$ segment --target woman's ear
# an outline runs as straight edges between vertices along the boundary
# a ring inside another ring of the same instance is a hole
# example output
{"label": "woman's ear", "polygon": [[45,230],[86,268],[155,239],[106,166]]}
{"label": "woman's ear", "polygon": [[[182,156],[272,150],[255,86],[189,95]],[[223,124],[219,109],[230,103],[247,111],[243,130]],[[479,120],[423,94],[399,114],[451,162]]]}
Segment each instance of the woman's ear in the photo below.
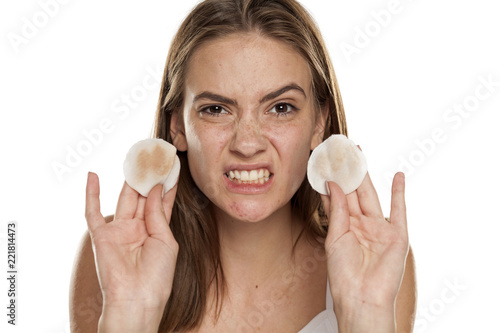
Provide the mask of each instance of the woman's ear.
{"label": "woman's ear", "polygon": [[323,138],[325,130],[327,115],[328,117],[328,104],[320,110],[320,111],[317,115],[316,120],[316,124],[315,128],[311,142],[311,150],[314,150],[319,144],[323,142]]}
{"label": "woman's ear", "polygon": [[176,108],[172,113],[170,121],[170,133],[174,145],[178,151],[187,151],[187,143],[183,123],[182,116],[179,115],[179,112]]}

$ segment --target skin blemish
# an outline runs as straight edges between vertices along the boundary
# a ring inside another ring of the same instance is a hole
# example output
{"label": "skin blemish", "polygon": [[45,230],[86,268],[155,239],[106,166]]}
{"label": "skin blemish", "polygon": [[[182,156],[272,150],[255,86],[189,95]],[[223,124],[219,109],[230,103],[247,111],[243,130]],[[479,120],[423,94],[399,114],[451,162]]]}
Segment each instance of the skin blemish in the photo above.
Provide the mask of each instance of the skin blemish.
{"label": "skin blemish", "polygon": [[241,218],[245,218],[247,215],[244,209],[243,210],[237,202],[233,202],[230,204],[230,208],[235,210],[236,212],[240,217]]}
{"label": "skin blemish", "polygon": [[140,181],[144,180],[148,173],[153,173],[160,176],[166,176],[171,169],[174,162],[173,158],[168,159],[167,152],[159,145],[155,145],[152,150],[143,149],[138,155],[137,161],[138,179]]}

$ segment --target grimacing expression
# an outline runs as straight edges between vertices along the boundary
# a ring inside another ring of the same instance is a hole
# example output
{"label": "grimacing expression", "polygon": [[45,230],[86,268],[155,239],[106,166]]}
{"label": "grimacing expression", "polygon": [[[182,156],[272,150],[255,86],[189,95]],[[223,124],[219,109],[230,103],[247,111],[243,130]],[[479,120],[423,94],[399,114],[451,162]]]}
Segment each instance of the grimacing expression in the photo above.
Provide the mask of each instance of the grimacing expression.
{"label": "grimacing expression", "polygon": [[323,119],[315,109],[311,84],[312,80],[311,71],[305,59],[294,49],[283,42],[254,33],[236,33],[204,43],[194,52],[189,60],[185,80],[183,109],[181,115],[174,112],[171,125],[175,144],[179,150],[187,152],[191,174],[198,187],[221,212],[236,220],[250,222],[262,221],[284,207],[299,188],[305,176],[310,151],[321,142]]}

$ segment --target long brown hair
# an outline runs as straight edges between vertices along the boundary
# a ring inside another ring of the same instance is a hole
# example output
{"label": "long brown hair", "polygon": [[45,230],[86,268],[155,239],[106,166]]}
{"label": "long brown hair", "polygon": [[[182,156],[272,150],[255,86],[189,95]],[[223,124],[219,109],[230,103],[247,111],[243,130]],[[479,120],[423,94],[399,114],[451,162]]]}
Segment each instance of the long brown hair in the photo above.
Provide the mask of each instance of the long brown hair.
{"label": "long brown hair", "polygon": [[[309,65],[312,73],[312,87],[315,97],[315,106],[319,109],[327,108],[327,114],[324,139],[333,134],[347,134],[345,116],[336,78],[328,53],[320,33],[312,18],[304,8],[295,0],[205,0],[197,5],[184,20],[172,42],[166,62],[156,117],[154,136],[172,142],[170,131],[171,116],[173,111],[182,112],[184,81],[188,60],[198,47],[204,43],[233,33],[254,31],[271,38],[287,43],[303,56]],[[170,226],[175,238],[179,244],[179,251],[171,295],[166,307],[160,327],[160,333],[193,328],[200,324],[206,308],[207,296],[210,286],[213,282],[217,293],[216,301],[219,308],[224,282],[219,253],[219,240],[215,221],[209,200],[195,184],[190,174],[186,152],[177,152],[181,162],[181,172]],[[310,186],[305,177],[303,183],[292,199],[292,207],[304,223],[303,233],[314,239],[324,237],[326,232],[319,219],[323,216],[320,197]]]}

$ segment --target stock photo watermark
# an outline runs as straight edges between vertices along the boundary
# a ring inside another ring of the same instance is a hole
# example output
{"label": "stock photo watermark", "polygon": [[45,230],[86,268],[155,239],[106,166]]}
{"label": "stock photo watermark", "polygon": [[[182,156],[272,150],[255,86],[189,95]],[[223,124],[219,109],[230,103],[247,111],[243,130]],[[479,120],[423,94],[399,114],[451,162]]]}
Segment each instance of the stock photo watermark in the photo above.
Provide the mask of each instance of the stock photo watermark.
{"label": "stock photo watermark", "polygon": [[415,332],[418,333],[425,332],[431,324],[438,320],[440,316],[443,316],[450,306],[458,300],[458,299],[467,288],[467,286],[463,284],[456,278],[452,279],[445,279],[443,283],[444,285],[439,294],[434,298],[425,306],[418,308],[415,320]]}
{"label": "stock photo watermark", "polygon": [[[18,300],[17,296],[19,291],[18,280],[18,264],[19,264],[17,255],[18,251],[18,221],[9,221],[2,226],[2,231],[0,237],[2,248],[6,250],[6,254],[4,258],[6,259],[6,282],[7,280],[5,296],[7,296],[6,305],[6,313],[7,323],[14,326],[17,324],[18,314]],[[4,240],[6,244],[4,246]]]}
{"label": "stock photo watermark", "polygon": [[[432,128],[429,136],[414,140],[414,148],[407,153],[398,155],[397,170],[401,171],[405,173],[406,178],[411,177],[416,171],[422,165],[438,150],[439,146],[448,140],[451,133],[459,130],[463,125],[464,121],[470,118],[474,113],[479,111],[481,103],[489,99],[498,94],[500,83],[491,73],[487,75],[480,75],[477,79],[478,82],[475,88],[465,97],[449,106],[442,114],[443,125]],[[385,171],[384,178],[390,188],[394,176],[393,172]]]}
{"label": "stock photo watermark", "polygon": [[157,91],[161,84],[163,72],[163,66],[158,66],[154,69],[148,65],[145,69],[147,74],[142,78],[141,82],[133,86],[127,93],[123,93],[118,97],[113,100],[109,108],[111,113],[99,120],[93,128],[82,130],[78,141],[72,145],[65,145],[65,150],[64,157],[56,160],[52,161],[51,166],[57,178],[61,183],[64,179],[65,175],[71,173],[82,164],[85,158],[91,155],[95,148],[103,144],[105,137],[113,132],[118,124],[128,118],[133,110],[138,108],[153,91]]}
{"label": "stock photo watermark", "polygon": [[58,16],[62,6],[68,4],[71,0],[40,0],[38,3],[38,7],[32,14],[27,17],[23,15],[20,19],[21,22],[20,27],[16,32],[11,31],[7,33],[7,37],[15,53],[19,53],[21,47],[26,45],[35,38],[36,38],[43,29],[48,26],[51,20]]}
{"label": "stock photo watermark", "polygon": [[385,29],[390,25],[396,15],[400,14],[403,11],[404,7],[400,0],[389,0],[385,9],[375,10],[370,11],[370,18],[361,28],[359,25],[354,27],[354,34],[351,41],[347,42],[345,41],[341,42],[339,46],[348,64],[351,63],[354,56],[358,55],[371,44],[373,40],[379,36],[382,32]]}

